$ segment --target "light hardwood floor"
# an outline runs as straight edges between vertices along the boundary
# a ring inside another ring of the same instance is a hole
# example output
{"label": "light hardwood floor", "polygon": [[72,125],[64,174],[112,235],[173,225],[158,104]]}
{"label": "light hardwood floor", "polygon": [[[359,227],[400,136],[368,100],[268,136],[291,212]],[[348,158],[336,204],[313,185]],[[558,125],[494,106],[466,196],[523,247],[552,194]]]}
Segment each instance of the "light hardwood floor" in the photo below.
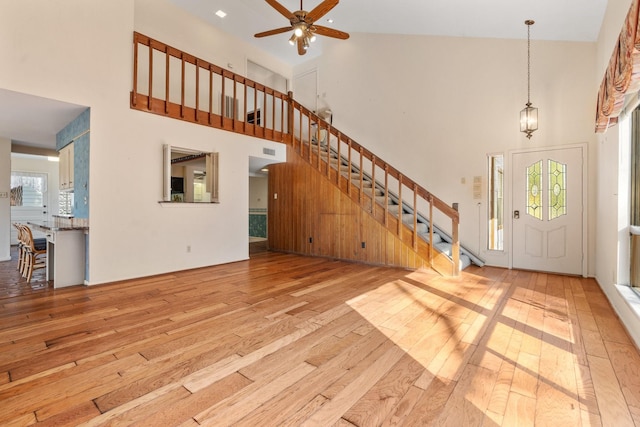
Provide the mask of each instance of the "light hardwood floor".
{"label": "light hardwood floor", "polygon": [[[0,425],[105,425],[192,426],[201,425],[277,426],[286,425],[335,426],[422,425],[469,426],[631,426],[640,421],[640,357],[594,280],[492,268],[469,268],[460,279],[447,279],[429,271],[409,271],[269,252],[255,253],[249,261],[100,286],[4,293],[0,300]],[[9,263],[2,263],[0,283],[14,283]]]}

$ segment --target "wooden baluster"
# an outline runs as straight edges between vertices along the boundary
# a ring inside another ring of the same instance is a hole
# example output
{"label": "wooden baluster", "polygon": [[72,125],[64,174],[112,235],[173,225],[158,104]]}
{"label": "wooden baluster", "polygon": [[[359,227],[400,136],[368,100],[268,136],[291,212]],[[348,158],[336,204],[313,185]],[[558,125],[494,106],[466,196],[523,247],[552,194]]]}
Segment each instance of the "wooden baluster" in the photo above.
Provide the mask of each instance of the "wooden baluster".
{"label": "wooden baluster", "polygon": [[[294,148],[295,148],[296,145],[295,136],[293,132],[294,126],[293,127],[294,112],[293,108],[290,102],[288,102],[287,106],[288,112],[288,114],[287,131],[291,138],[291,142]],[[300,153],[299,148],[300,150],[299,144],[297,149],[298,153]]]}
{"label": "wooden baluster", "polygon": [[199,86],[199,72],[200,68],[198,59],[196,57],[195,61],[195,65],[196,69],[195,77],[196,81],[195,88],[196,93],[195,94],[195,121],[199,123],[199,91],[200,93]]}
{"label": "wooden baluster", "polygon": [[301,153],[304,153],[305,146],[302,137],[302,125],[303,121],[302,116],[302,110],[300,109],[298,109],[299,119],[299,126],[298,137],[299,143],[301,146]]}
{"label": "wooden baluster", "polygon": [[[258,120],[262,121],[264,119],[258,117],[258,102],[257,104],[258,91],[256,86],[254,82],[253,90],[254,92],[254,105],[253,112],[254,116],[253,125],[253,132],[254,136],[256,133],[256,129],[258,126]],[[262,116],[263,114],[266,115],[266,111],[262,112],[261,110],[260,115]],[[266,103],[264,103],[265,107],[264,109],[266,110]]]}
{"label": "wooden baluster", "polygon": [[[319,159],[318,162],[319,171],[321,171],[321,165],[324,161],[321,157],[320,143],[319,136],[320,123],[318,122],[317,121],[318,125],[316,127],[318,136],[315,138],[317,138],[318,152]],[[317,120],[320,120],[318,119],[320,118],[316,117]]]}
{"label": "wooden baluster", "polygon": [[374,218],[375,218],[376,198],[376,183],[375,179],[376,161],[376,155],[372,156],[372,188],[371,211]]}
{"label": "wooden baluster", "polygon": [[164,108],[165,114],[169,114],[170,100],[169,93],[170,95],[170,58],[171,56],[168,48],[165,45],[164,53],[165,51],[165,93]]}
{"label": "wooden baluster", "polygon": [[434,245],[433,240],[434,236],[433,225],[433,195],[429,194],[429,247],[429,262],[431,267],[433,266],[434,252]]}
{"label": "wooden baluster", "polygon": [[[265,89],[263,92],[263,98],[264,112],[261,113],[262,118],[261,119],[261,125],[266,131],[267,115],[267,93]],[[272,119],[272,126],[274,126],[275,120]],[[273,113],[273,107],[272,109],[272,115]]]}
{"label": "wooden baluster", "polygon": [[221,71],[221,93],[220,106],[221,104],[220,112],[221,110],[220,119],[220,127],[223,128],[224,126],[224,118],[226,115],[226,108],[227,108],[225,100],[226,98],[226,82],[225,78],[224,71]]}
{"label": "wooden baluster", "polygon": [[148,103],[147,108],[150,112],[152,109],[152,103],[153,95],[152,97],[153,87],[153,49],[152,42],[150,42],[149,45],[149,76],[148,99]]}
{"label": "wooden baluster", "polygon": [[402,174],[399,174],[399,178],[398,179],[399,183],[398,200],[398,215],[397,236],[402,237],[401,233],[402,229],[402,178],[403,178]]}
{"label": "wooden baluster", "polygon": [[213,108],[213,75],[212,64],[209,64],[209,94],[208,119],[208,123],[210,126],[212,122],[211,120]]}
{"label": "wooden baluster", "polygon": [[309,150],[309,163],[312,164],[312,153],[311,134],[311,118],[308,114],[307,117],[307,133],[308,137],[307,138],[307,142]]}
{"label": "wooden baluster", "polygon": [[339,187],[340,186],[341,164],[341,148],[342,142],[341,144],[342,137],[341,132],[337,131],[337,155],[338,161],[336,166],[337,170],[336,179],[336,183]]}
{"label": "wooden baluster", "polygon": [[137,38],[134,32],[134,51],[133,84],[133,90],[131,102],[133,106],[137,106],[137,96],[138,92],[137,88],[138,84],[138,43]]}
{"label": "wooden baluster", "polygon": [[235,78],[232,79],[233,85],[233,90],[232,111],[232,118],[233,122],[232,129],[235,129],[235,122],[237,118],[237,114],[236,112],[237,108],[236,104],[237,94],[237,86]]}
{"label": "wooden baluster", "polygon": [[384,168],[385,172],[384,187],[384,225],[388,227],[388,196],[389,192],[388,181],[388,174],[389,168],[388,164],[385,163],[385,167]]}
{"label": "wooden baluster", "polygon": [[351,140],[349,137],[347,140],[348,158],[347,179],[347,183],[348,195],[351,196],[352,190],[351,174],[352,168],[352,145]]}
{"label": "wooden baluster", "polygon": [[327,165],[327,175],[328,179],[330,177],[331,161],[330,150],[331,152],[331,142],[330,144],[331,138],[331,127],[329,124],[326,130],[326,135],[327,161],[326,159]]}
{"label": "wooden baluster", "polygon": [[[243,98],[243,103],[244,107],[243,116],[239,118],[243,123],[243,130],[246,135],[247,127],[247,122],[246,124],[248,114],[247,97],[248,85],[247,87],[246,80],[242,83],[244,83]],[[255,117],[255,112],[254,114],[254,119]]]}
{"label": "wooden baluster", "polygon": [[417,184],[414,183],[413,190],[413,249],[417,251],[418,242],[417,227],[417,214],[418,210],[417,203],[417,190],[418,192]]}
{"label": "wooden baluster", "polygon": [[184,118],[185,96],[185,64],[184,53],[181,52],[180,56],[181,62],[181,95],[180,118]]}
{"label": "wooden baluster", "polygon": [[360,181],[359,187],[360,185],[359,194],[359,202],[362,207],[363,203],[363,199],[364,201],[363,195],[364,191],[363,184],[363,148],[361,145],[360,147],[359,154],[360,152],[359,161],[359,183]]}

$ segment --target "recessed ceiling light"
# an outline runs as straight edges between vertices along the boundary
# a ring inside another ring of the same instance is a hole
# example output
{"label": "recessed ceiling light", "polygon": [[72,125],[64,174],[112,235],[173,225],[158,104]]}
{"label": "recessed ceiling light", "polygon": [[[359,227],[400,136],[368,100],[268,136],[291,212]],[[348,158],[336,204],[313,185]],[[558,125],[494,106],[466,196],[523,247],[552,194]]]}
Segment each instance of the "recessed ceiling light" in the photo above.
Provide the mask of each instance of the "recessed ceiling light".
{"label": "recessed ceiling light", "polygon": [[335,21],[331,18],[328,18],[327,21],[328,23],[332,23]]}
{"label": "recessed ceiling light", "polygon": [[223,18],[227,15],[224,11],[220,10],[219,10],[215,13],[218,17]]}

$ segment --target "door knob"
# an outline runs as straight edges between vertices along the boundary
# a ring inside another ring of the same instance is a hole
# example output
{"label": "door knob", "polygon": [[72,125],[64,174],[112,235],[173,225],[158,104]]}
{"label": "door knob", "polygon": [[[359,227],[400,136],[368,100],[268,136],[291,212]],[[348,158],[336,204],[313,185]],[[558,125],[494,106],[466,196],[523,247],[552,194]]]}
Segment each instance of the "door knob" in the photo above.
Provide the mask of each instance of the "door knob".
{"label": "door knob", "polygon": [[513,218],[518,220],[520,215],[519,210],[514,210],[513,214]]}

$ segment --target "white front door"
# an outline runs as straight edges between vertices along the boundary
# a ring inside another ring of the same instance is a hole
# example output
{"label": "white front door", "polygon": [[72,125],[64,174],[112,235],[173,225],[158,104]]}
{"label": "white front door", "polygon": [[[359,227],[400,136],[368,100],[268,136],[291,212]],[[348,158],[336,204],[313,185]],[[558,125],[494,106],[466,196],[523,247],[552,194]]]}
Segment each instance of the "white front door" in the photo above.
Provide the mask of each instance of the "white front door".
{"label": "white front door", "polygon": [[519,153],[514,153],[512,159],[513,171],[512,194],[513,268],[579,275],[583,274],[583,147],[572,147]]}

